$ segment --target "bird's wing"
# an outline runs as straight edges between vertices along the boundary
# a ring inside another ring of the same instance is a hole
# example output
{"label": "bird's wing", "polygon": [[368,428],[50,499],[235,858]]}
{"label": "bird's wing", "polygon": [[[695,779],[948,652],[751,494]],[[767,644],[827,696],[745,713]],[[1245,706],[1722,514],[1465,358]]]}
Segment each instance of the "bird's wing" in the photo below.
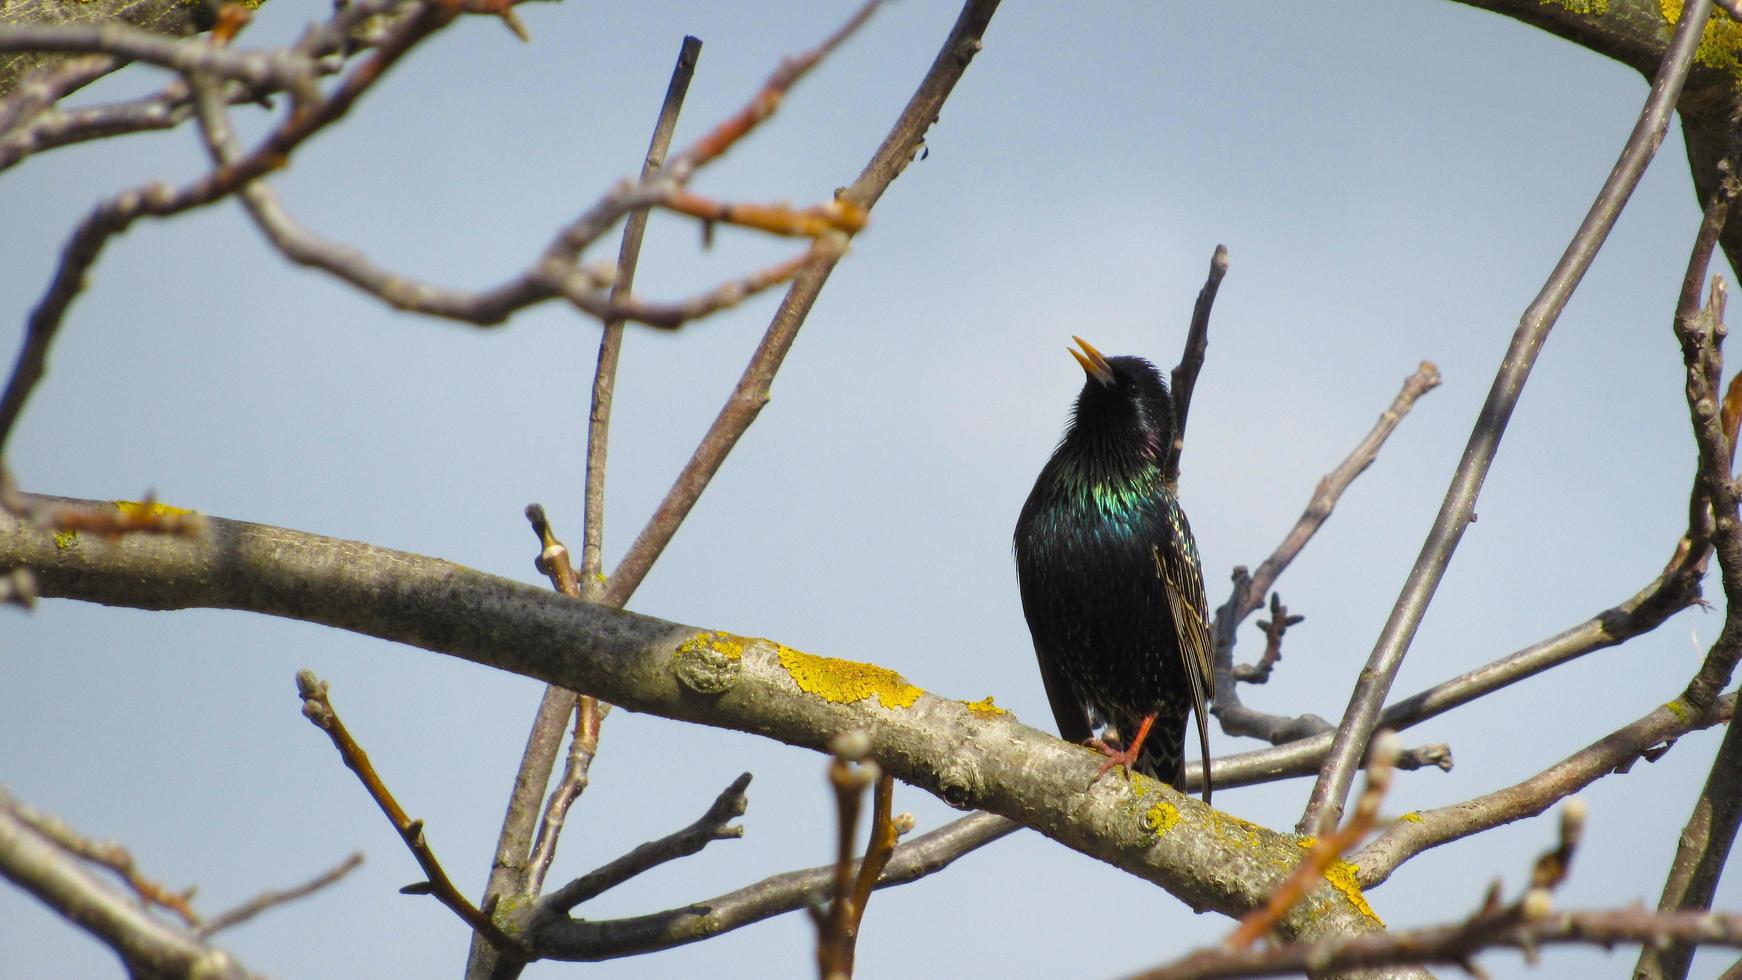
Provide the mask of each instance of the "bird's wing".
{"label": "bird's wing", "polygon": [[1093,736],[1093,727],[1083,703],[1063,676],[1053,665],[1054,658],[1042,652],[1037,639],[1036,652],[1044,687],[1062,739],[1074,743],[1082,743]]}
{"label": "bird's wing", "polygon": [[1190,532],[1174,508],[1168,515],[1176,547],[1152,547],[1155,563],[1164,587],[1176,634],[1177,643],[1190,691],[1200,742],[1204,773],[1204,801],[1210,803],[1212,784],[1208,737],[1207,704],[1210,697],[1210,680],[1213,675],[1213,643],[1201,573],[1193,554],[1186,551],[1193,546]]}

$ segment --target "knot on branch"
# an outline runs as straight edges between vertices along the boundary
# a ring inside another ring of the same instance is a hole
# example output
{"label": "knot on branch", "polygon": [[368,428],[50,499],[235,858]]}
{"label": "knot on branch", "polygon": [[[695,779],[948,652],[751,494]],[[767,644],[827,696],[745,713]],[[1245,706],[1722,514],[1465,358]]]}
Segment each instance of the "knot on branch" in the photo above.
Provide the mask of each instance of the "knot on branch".
{"label": "knot on branch", "polygon": [[742,668],[742,655],[747,642],[745,638],[721,631],[702,631],[693,635],[677,647],[675,669],[678,680],[687,688],[701,695],[717,696],[732,688],[736,683]]}

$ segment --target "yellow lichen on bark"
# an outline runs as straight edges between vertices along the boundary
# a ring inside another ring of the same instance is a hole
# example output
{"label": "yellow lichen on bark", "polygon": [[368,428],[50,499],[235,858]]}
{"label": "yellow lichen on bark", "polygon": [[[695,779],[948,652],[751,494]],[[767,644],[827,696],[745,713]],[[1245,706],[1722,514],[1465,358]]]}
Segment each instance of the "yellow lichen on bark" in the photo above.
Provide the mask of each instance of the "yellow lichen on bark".
{"label": "yellow lichen on bark", "polygon": [[130,517],[146,516],[159,518],[172,516],[192,515],[193,511],[153,501],[143,502],[124,500],[115,500],[111,503],[124,514]]}
{"label": "yellow lichen on bark", "polygon": [[1153,805],[1144,813],[1144,825],[1158,837],[1165,835],[1180,821],[1181,817],[1179,810],[1176,806],[1164,800],[1160,800]]}
{"label": "yellow lichen on bark", "polygon": [[808,654],[783,645],[777,645],[778,661],[801,690],[837,704],[853,703],[875,696],[882,707],[889,708],[906,708],[916,702],[923,690],[909,683],[899,673],[876,665],[824,657]]}
{"label": "yellow lichen on bark", "polygon": [[[1742,77],[1742,26],[1721,10],[1714,10],[1707,23],[1695,54],[1695,63]],[[1659,0],[1659,8],[1667,24],[1672,27],[1680,17],[1683,7],[1683,0]]]}
{"label": "yellow lichen on bark", "polygon": [[1332,863],[1325,873],[1325,881],[1342,894],[1359,913],[1382,927],[1385,923],[1380,919],[1366,900],[1357,882],[1358,867],[1351,862],[1339,860]]}
{"label": "yellow lichen on bark", "polygon": [[995,705],[993,696],[988,696],[978,701],[968,702],[962,702],[971,714],[981,717],[995,717],[1007,714],[1007,710]]}
{"label": "yellow lichen on bark", "polygon": [[675,653],[679,656],[710,651],[733,660],[740,659],[746,644],[745,638],[723,631],[703,631],[695,634],[679,645]]}

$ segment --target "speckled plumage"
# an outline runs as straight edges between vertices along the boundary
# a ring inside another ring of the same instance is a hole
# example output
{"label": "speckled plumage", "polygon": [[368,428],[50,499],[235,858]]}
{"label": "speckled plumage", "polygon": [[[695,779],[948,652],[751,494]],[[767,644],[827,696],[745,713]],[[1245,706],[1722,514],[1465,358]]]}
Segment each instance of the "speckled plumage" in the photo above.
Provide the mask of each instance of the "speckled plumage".
{"label": "speckled plumage", "polygon": [[1136,357],[1105,358],[1079,340],[1088,356],[1076,355],[1088,374],[1066,434],[1040,474],[1017,522],[1014,544],[1022,601],[1050,703],[1062,737],[1075,742],[1090,739],[1096,722],[1105,722],[1129,740],[1150,712],[1158,717],[1134,764],[1140,771],[1176,786],[1182,785],[1187,717],[1195,710],[1206,753],[1206,801],[1209,793],[1206,720],[1211,643],[1199,555],[1184,512],[1163,479],[1162,461],[1174,438],[1172,402],[1162,376],[1150,362]]}

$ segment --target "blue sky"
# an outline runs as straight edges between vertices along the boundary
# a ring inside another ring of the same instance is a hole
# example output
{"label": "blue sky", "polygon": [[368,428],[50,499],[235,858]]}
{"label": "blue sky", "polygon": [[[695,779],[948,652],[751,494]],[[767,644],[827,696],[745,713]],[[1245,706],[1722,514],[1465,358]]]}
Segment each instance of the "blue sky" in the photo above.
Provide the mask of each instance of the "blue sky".
{"label": "blue sky", "polygon": [[[631,604],[636,610],[889,666],[936,693],[995,698],[1032,726],[1052,729],[1017,600],[1008,535],[1082,379],[1064,350],[1071,334],[1172,366],[1213,246],[1232,254],[1187,435],[1182,492],[1218,603],[1233,565],[1259,563],[1421,359],[1437,361],[1446,383],[1422,401],[1278,587],[1302,623],[1269,686],[1242,692],[1249,705],[1336,717],[1420,546],[1508,338],[1612,164],[1646,92],[1636,72],[1502,18],[1444,2],[1229,5],[1007,4],[916,161],[885,196],[811,315],[763,413]],[[231,203],[168,222],[141,222],[106,253],[70,317],[9,457],[26,489],[88,497],[136,497],[413,551],[536,582],[523,505],[542,501],[564,537],[578,544],[585,414],[598,326],[552,304],[489,332],[400,314],[275,256]],[[463,889],[480,892],[509,780],[541,689],[532,681],[325,628],[216,611],[153,614],[53,601],[0,627],[0,784],[95,836],[120,838],[153,876],[199,887],[207,913],[306,877],[360,848],[369,862],[342,885],[223,937],[254,968],[279,976],[454,975],[466,934],[436,902],[396,894],[418,871],[329,746],[299,715],[291,675],[311,666]],[[683,145],[744,102],[778,61],[834,29],[845,3],[525,5],[529,46],[487,19],[467,20],[418,50],[338,128],[312,142],[273,183],[302,221],[419,277],[481,287],[522,268],[558,226],[638,165],[682,35],[706,42],[677,136]],[[1402,696],[1586,619],[1652,579],[1682,533],[1694,457],[1669,317],[1698,216],[1679,139],[1673,133],[1546,347],[1460,549],[1397,682]],[[968,857],[946,874],[874,898],[860,945],[860,975],[1111,975],[1167,960],[1229,927],[1136,880],[1026,832]],[[662,910],[829,858],[823,759],[751,737],[619,712],[609,718],[591,787],[573,812],[553,876],[576,875],[696,816],[740,770],[754,771],[745,836],[616,889],[581,911],[598,918]],[[1720,628],[1717,614],[1688,612],[1649,635],[1420,726],[1405,741],[1452,743],[1457,768],[1402,777],[1387,811],[1443,806],[1520,780],[1675,696]],[[723,200],[819,202],[857,175],[936,52],[955,5],[894,3],[789,97],[778,116],[694,184]],[[772,295],[672,335],[632,329],[625,345],[611,455],[607,561],[621,554],[717,410],[774,307]],[[0,344],[12,345],[69,229],[98,196],[152,178],[188,180],[204,163],[191,131],[56,151],[0,178]],[[1718,740],[1710,731],[1593,788],[1586,844],[1559,901],[1571,907],[1652,901]],[[1536,819],[1416,858],[1369,898],[1393,925],[1466,913],[1496,874],[1516,891],[1555,824]],[[637,283],[649,296],[678,297],[793,253],[794,245],[724,228],[706,250],[692,221],[654,216]],[[808,976],[810,923],[792,915],[706,943],[606,967],[610,976]],[[13,890],[0,890],[0,973],[112,976],[108,954]],[[1281,829],[1295,822],[1309,781],[1218,793],[1227,811]],[[280,44],[327,7],[274,0],[243,41]],[[1554,953],[1553,972],[1628,970],[1632,954]],[[143,91],[163,77],[137,68],[96,88],[92,99]],[[924,830],[954,816],[922,791],[898,788]],[[1525,972],[1514,954],[1483,960],[1496,977]],[[1248,625],[1237,655],[1251,660],[1262,640]],[[1219,753],[1254,746],[1215,734]],[[541,963],[534,978],[581,969]]]}

